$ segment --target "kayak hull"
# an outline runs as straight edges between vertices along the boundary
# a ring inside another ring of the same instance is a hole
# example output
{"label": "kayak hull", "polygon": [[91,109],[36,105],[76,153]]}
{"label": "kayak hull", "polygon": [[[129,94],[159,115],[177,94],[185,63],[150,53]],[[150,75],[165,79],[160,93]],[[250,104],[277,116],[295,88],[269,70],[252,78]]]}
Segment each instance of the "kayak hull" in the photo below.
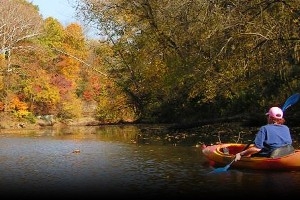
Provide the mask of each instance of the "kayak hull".
{"label": "kayak hull", "polygon": [[[300,150],[295,150],[295,152],[291,154],[277,158],[261,157],[243,157],[238,161],[232,163],[230,167],[232,168],[249,169],[261,170],[292,171],[300,171]],[[229,143],[224,144],[220,144],[207,146],[202,147],[202,151],[204,155],[210,162],[213,167],[223,167],[230,163],[234,158],[236,153],[243,151],[247,144]]]}

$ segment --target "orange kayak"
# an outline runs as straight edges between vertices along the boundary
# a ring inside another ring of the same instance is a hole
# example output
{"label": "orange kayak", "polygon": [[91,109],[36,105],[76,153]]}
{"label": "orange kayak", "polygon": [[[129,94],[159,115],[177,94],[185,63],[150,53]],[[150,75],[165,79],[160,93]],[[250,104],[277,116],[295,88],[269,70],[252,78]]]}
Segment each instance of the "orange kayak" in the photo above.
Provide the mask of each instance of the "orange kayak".
{"label": "orange kayak", "polygon": [[[238,161],[234,162],[229,166],[232,168],[263,170],[293,171],[300,170],[300,150],[295,150],[295,152],[291,154],[277,158],[261,157],[243,157]],[[201,148],[203,153],[210,162],[213,167],[223,167],[227,165],[232,162],[236,154],[240,152],[245,148],[247,144],[227,143],[225,144],[221,144],[206,146],[205,145]]]}

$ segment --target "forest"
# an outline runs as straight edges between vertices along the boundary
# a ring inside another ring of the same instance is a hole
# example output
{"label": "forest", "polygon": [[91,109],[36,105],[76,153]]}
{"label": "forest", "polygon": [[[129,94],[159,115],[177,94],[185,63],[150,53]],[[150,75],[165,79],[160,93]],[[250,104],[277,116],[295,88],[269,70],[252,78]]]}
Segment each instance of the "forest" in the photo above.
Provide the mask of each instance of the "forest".
{"label": "forest", "polygon": [[[87,116],[91,116],[104,123],[134,122],[153,123],[197,123],[205,120],[250,118],[257,119],[265,114],[270,106],[281,106],[289,96],[300,91],[300,5],[298,0],[120,0],[74,0],[78,17],[89,27],[94,27],[100,39],[87,38],[82,25],[74,23],[64,26],[56,19],[51,17],[43,19],[39,12],[39,8],[26,0],[1,0],[0,13],[0,113],[13,116],[18,119],[34,122],[38,116],[51,115],[62,121]],[[300,114],[300,107],[296,105],[286,115]]]}

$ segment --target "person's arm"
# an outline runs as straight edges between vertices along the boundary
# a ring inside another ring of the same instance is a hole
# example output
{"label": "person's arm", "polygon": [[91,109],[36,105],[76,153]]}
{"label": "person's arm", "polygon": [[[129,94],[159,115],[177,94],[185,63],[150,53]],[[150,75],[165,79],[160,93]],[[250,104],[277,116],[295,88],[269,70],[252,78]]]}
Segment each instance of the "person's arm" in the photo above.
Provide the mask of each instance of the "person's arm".
{"label": "person's arm", "polygon": [[235,161],[236,161],[240,160],[242,156],[249,156],[260,151],[262,149],[260,149],[255,146],[253,146],[239,153],[237,153],[235,157]]}

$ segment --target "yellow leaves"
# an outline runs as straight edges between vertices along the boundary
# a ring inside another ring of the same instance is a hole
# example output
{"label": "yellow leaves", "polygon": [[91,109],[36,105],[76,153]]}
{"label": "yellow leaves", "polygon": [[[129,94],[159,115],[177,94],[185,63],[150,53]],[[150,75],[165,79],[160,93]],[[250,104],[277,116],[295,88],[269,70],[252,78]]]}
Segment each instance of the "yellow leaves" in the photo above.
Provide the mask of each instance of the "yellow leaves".
{"label": "yellow leaves", "polygon": [[59,103],[60,97],[59,92],[56,88],[52,87],[54,88],[48,87],[50,88],[47,88],[43,90],[39,93],[38,92],[35,96],[35,100],[38,101],[42,101],[47,102],[53,104],[57,103],[58,101]]}
{"label": "yellow leaves", "polygon": [[80,25],[73,23],[66,27],[65,32],[64,43],[69,44],[74,50],[83,51],[81,50],[86,50],[85,47],[85,38],[83,32],[83,31]]}
{"label": "yellow leaves", "polygon": [[61,60],[59,63],[57,63],[58,70],[57,71],[59,72],[67,78],[74,82],[75,83],[79,76],[80,67],[80,63],[76,60],[72,58],[65,56],[60,56]]}
{"label": "yellow leaves", "polygon": [[66,119],[79,118],[81,116],[82,106],[82,102],[74,96],[68,101],[62,102],[60,105],[60,110],[58,114],[60,116]]}
{"label": "yellow leaves", "polygon": [[55,19],[51,17],[50,17],[46,19],[43,26],[43,34],[41,38],[40,36],[40,41],[44,44],[51,47],[54,46],[60,46],[61,40],[63,39],[64,35],[64,29],[62,25]]}
{"label": "yellow leaves", "polygon": [[38,102],[42,101],[47,102],[53,104],[57,103],[60,99],[60,97],[59,90],[48,82],[42,80],[46,77],[40,77],[40,79],[35,79],[35,81],[29,82],[28,82],[26,86],[23,90],[25,95],[29,98],[35,100],[33,101]]}
{"label": "yellow leaves", "polygon": [[19,118],[23,118],[27,116],[31,115],[31,111],[30,113],[28,110],[19,110],[15,112],[14,111],[14,115]]}
{"label": "yellow leaves", "polygon": [[5,76],[0,75],[0,90],[3,90],[5,87],[5,82],[4,79],[5,81]]}
{"label": "yellow leaves", "polygon": [[113,123],[121,121],[134,121],[135,117],[136,117],[133,108],[127,105],[128,101],[128,99],[122,92],[117,90],[117,88],[105,88],[107,89],[103,89],[103,93],[99,96],[97,110],[97,118],[100,120]]}

